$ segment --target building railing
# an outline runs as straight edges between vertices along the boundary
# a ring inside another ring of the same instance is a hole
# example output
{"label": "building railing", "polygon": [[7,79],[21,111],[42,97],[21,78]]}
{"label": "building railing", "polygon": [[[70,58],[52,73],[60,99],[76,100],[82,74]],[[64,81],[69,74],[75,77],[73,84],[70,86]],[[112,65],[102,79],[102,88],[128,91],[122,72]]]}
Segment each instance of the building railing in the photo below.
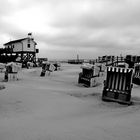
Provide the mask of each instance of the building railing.
{"label": "building railing", "polygon": [[0,54],[7,53],[12,53],[13,51],[13,49],[11,48],[0,48]]}

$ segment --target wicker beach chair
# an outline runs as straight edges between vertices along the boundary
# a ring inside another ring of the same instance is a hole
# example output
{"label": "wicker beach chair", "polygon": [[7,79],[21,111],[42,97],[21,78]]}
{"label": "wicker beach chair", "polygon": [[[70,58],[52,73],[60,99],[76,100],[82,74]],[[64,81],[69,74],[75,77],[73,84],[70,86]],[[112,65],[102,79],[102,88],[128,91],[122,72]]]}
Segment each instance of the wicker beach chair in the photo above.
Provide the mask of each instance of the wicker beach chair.
{"label": "wicker beach chair", "polygon": [[17,76],[19,71],[21,70],[22,65],[19,63],[11,62],[6,65],[5,78],[3,78],[7,81],[14,80],[18,80],[18,76]]}
{"label": "wicker beach chair", "polygon": [[139,85],[140,85],[140,63],[138,63],[134,65],[134,70],[133,79],[133,83]]}
{"label": "wicker beach chair", "polygon": [[94,64],[98,67],[99,67],[99,76],[103,76],[105,72],[106,68],[105,64],[101,63],[96,63],[98,64]]}
{"label": "wicker beach chair", "polygon": [[44,62],[43,64],[42,62],[42,70],[40,76],[42,77],[46,76],[45,75],[47,71],[47,75],[51,75],[49,74],[55,70],[55,66],[52,64],[48,62]]}
{"label": "wicker beach chair", "polygon": [[97,77],[99,77],[99,68],[93,65],[82,65],[81,68],[82,68],[82,72],[79,74],[78,83],[81,83],[88,87],[92,87],[97,85]]}
{"label": "wicker beach chair", "polygon": [[122,68],[118,67],[107,67],[107,71],[106,80],[104,81],[104,85],[102,97],[102,100],[109,101],[114,101],[120,103],[127,104],[131,104],[130,98],[131,99],[132,82],[133,69]]}

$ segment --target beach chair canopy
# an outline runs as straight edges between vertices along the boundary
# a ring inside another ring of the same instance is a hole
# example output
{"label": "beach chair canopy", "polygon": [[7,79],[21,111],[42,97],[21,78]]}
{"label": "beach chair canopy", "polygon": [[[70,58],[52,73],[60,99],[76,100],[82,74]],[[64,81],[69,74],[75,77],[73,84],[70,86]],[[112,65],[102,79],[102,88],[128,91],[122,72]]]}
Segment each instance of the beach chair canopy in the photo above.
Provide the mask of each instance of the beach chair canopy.
{"label": "beach chair canopy", "polygon": [[55,66],[54,65],[50,63],[49,70],[51,72],[53,72],[55,70]]}
{"label": "beach chair canopy", "polygon": [[107,73],[106,86],[108,89],[117,90],[125,91],[130,89],[130,88],[132,81],[132,77],[133,69],[129,69],[116,67],[107,67]]}
{"label": "beach chair canopy", "polygon": [[27,65],[28,69],[29,67],[33,67],[34,65],[34,63],[33,62],[29,62],[28,60]]}
{"label": "beach chair canopy", "polygon": [[0,63],[0,69],[4,69],[6,66],[6,64],[2,63]]}
{"label": "beach chair canopy", "polygon": [[42,64],[50,64],[50,62],[48,61],[42,61]]}
{"label": "beach chair canopy", "polygon": [[91,87],[96,86],[97,82],[96,76],[97,77],[99,77],[99,74],[100,68],[95,65],[89,64],[84,64],[80,67],[82,68],[82,72],[80,73],[79,74],[78,83],[81,83],[85,85],[86,86]]}
{"label": "beach chair canopy", "polygon": [[124,62],[122,63],[118,63],[118,67],[128,68],[130,66],[126,63]]}
{"label": "beach chair canopy", "polygon": [[10,69],[7,71],[12,72],[17,72],[21,70],[22,64],[13,62],[9,62],[11,63],[6,64],[7,69]]}
{"label": "beach chair canopy", "polygon": [[140,63],[136,63],[134,66],[134,70],[133,79],[133,83],[139,85],[140,85]]}
{"label": "beach chair canopy", "polygon": [[94,69],[94,65],[90,64],[84,64],[80,67],[83,69]]}
{"label": "beach chair canopy", "polygon": [[108,99],[107,100],[117,101],[122,103],[126,103],[128,104],[130,103],[131,93],[132,85],[132,81],[133,69],[128,68],[127,70],[127,68],[115,67],[107,67],[107,71],[106,80],[105,80],[103,92],[102,99],[104,100]]}
{"label": "beach chair canopy", "polygon": [[134,76],[138,78],[140,78],[140,63],[136,63],[134,66]]}
{"label": "beach chair canopy", "polygon": [[[99,76],[99,74],[100,68],[98,66],[90,64],[84,64],[80,67],[83,69],[83,73],[82,71],[83,75],[87,75],[89,77],[98,76]],[[89,76],[89,75],[90,75],[91,76]]]}

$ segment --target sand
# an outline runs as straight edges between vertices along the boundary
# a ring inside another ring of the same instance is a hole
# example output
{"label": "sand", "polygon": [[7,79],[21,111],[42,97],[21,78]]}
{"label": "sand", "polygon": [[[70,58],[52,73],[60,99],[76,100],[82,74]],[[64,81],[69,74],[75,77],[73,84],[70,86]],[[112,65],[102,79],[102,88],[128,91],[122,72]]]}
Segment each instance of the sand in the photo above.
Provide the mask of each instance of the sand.
{"label": "sand", "polygon": [[132,106],[122,105],[112,102],[104,102],[100,99],[102,94],[104,75],[98,79],[98,86],[96,87],[88,88],[78,84],[78,75],[81,70],[80,65],[62,64],[61,70],[53,72],[50,76],[40,77],[41,68],[24,69],[20,72],[18,81],[10,81],[6,83],[1,82],[0,84],[5,86],[6,88],[0,91],[0,140],[140,140],[140,94],[139,96],[140,87],[136,85],[133,86],[132,93],[132,101],[135,103]]}

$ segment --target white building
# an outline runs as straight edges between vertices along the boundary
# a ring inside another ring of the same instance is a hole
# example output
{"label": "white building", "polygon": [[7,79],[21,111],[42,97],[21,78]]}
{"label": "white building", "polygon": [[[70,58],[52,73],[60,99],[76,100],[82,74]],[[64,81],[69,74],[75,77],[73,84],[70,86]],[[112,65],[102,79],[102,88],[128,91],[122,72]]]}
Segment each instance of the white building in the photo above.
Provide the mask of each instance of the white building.
{"label": "white building", "polygon": [[16,52],[14,53],[19,52],[36,52],[36,46],[37,44],[34,40],[31,35],[28,35],[28,37],[16,40],[11,41],[4,44],[5,48],[14,50],[11,52]]}
{"label": "white building", "polygon": [[4,44],[6,52],[6,54],[10,54],[11,56],[15,54],[16,54],[16,60],[14,61],[18,61],[24,64],[25,65],[28,63],[26,62],[31,62],[36,63],[36,53],[37,53],[40,51],[37,49],[36,48],[37,43],[33,40],[35,39],[33,38],[31,33],[30,32],[26,38],[19,39],[17,40],[13,40],[8,42]]}

